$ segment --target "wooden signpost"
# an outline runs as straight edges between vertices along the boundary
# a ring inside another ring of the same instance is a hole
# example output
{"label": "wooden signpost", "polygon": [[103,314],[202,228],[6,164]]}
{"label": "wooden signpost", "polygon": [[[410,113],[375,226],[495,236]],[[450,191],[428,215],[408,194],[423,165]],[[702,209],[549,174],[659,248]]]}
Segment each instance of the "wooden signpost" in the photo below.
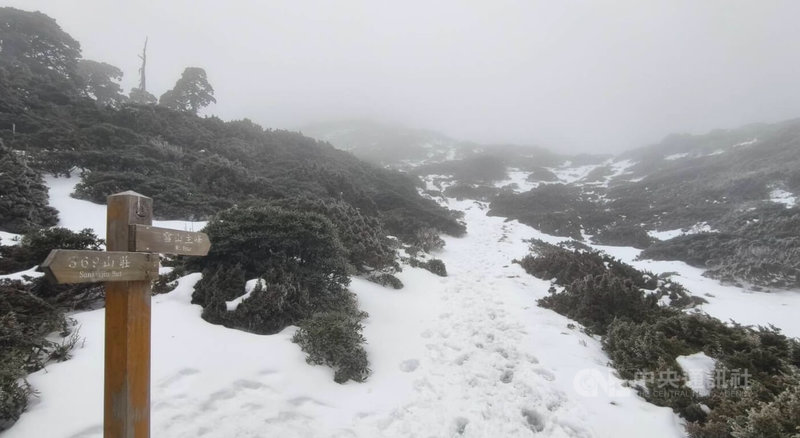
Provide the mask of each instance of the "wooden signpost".
{"label": "wooden signpost", "polygon": [[152,199],[129,191],[107,197],[107,251],[53,250],[41,266],[47,277],[59,284],[68,283],[105,282],[106,296],[104,406],[104,438],[148,438],[150,434],[150,354],[151,282],[158,277],[159,253],[206,256],[210,247],[208,236],[203,233],[152,227]]}

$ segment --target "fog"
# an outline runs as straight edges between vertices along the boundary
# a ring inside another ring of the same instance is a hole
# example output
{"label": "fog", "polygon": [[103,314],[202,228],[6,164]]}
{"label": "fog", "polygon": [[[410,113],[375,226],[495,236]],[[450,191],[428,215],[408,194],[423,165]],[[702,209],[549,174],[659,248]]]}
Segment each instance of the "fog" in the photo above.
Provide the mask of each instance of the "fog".
{"label": "fog", "polygon": [[295,129],[312,122],[354,118],[364,118],[438,130],[457,138],[485,142],[535,143],[562,151],[610,152],[652,143],[671,132],[692,132],[800,117],[800,1],[674,1],[498,1],[219,1],[23,0],[5,1],[4,5],[47,13],[83,45],[83,57],[112,63],[125,71],[125,91],[137,84],[138,57],[145,37],[149,37],[147,89],[157,96],[173,86],[185,66],[204,67],[215,90],[218,103],[205,111],[225,119],[250,118],[266,127]]}

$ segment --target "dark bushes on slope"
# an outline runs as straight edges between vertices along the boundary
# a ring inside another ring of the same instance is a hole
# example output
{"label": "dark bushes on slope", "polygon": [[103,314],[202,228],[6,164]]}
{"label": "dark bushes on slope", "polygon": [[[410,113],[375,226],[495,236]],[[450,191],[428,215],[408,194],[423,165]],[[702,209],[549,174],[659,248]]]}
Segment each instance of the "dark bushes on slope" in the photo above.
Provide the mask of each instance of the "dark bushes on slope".
{"label": "dark bushes on slope", "polygon": [[414,169],[414,173],[418,175],[442,174],[451,175],[457,180],[464,182],[489,182],[506,179],[507,175],[506,165],[503,159],[498,157],[487,154],[481,154],[459,160],[447,161],[420,166]]}
{"label": "dark bushes on slope", "polygon": [[608,272],[596,277],[588,276],[582,279],[573,281],[563,292],[552,294],[540,300],[540,305],[554,310],[580,322],[594,333],[605,334],[609,326],[614,320],[619,319],[636,322],[640,322],[650,317],[650,314],[658,312],[657,300],[654,295],[645,296],[643,292],[637,287],[631,279]]}
{"label": "dark bushes on slope", "polygon": [[36,230],[24,235],[18,245],[8,246],[0,246],[0,274],[6,274],[23,270],[29,269],[43,262],[52,249],[99,250],[104,241],[96,236],[91,229],[85,229],[77,233],[65,228],[50,228]]}
{"label": "dark bushes on slope", "polygon": [[704,233],[680,236],[666,241],[656,243],[642,252],[640,257],[658,260],[680,260],[694,266],[705,268],[707,276],[734,283],[749,283],[757,286],[773,288],[800,288],[800,237],[796,234],[800,226],[800,208],[787,209],[782,207],[765,207],[733,213],[723,218],[718,225],[723,228],[723,232]]}
{"label": "dark bushes on slope", "polygon": [[[207,257],[189,261],[191,267],[203,268],[203,277],[195,287],[193,302],[203,306],[202,317],[210,322],[257,333],[275,333],[292,324],[300,324],[301,330],[296,340],[309,355],[309,362],[328,364],[337,369],[336,378],[339,383],[349,379],[360,381],[368,375],[366,355],[361,346],[360,321],[365,315],[358,310],[354,295],[345,288],[349,284],[347,251],[339,240],[335,224],[319,213],[289,210],[271,205],[255,205],[227,210],[214,217],[205,230],[214,244]],[[233,309],[228,310],[227,302],[244,294],[246,279],[259,279],[253,291]]]}
{"label": "dark bushes on slope", "polygon": [[563,246],[577,245],[576,249],[570,250],[564,247],[549,244],[539,240],[531,240],[531,253],[518,262],[528,273],[540,278],[552,280],[557,284],[566,285],[589,276],[594,277],[600,276],[610,272],[618,277],[631,280],[635,286],[653,290],[657,285],[653,274],[640,272],[631,266],[600,252],[594,251],[578,242],[567,242]]}
{"label": "dark bushes on slope", "polygon": [[[598,264],[599,253],[571,251],[540,242],[533,242],[534,255],[528,256],[521,264],[530,273],[544,279],[552,279],[565,289],[561,292],[552,287],[551,295],[540,300],[540,304],[577,320],[593,331],[604,334],[603,347],[622,377],[632,379],[639,373],[677,373],[675,386],[666,390],[649,381],[641,390],[644,397],[655,404],[671,407],[688,421],[688,429],[692,438],[775,436],[791,436],[797,432],[796,414],[791,410],[796,408],[800,383],[800,341],[786,337],[773,327],[755,329],[734,324],[729,325],[704,314],[689,314],[671,307],[663,307],[656,304],[656,294],[647,294],[635,284],[652,276],[632,269],[615,269],[613,264]],[[733,387],[715,386],[709,396],[701,397],[685,386],[682,373],[676,362],[677,356],[691,354],[701,351],[717,360],[717,370],[723,373],[732,371],[749,373],[749,386],[740,378]],[[685,291],[675,283],[666,283],[664,278],[658,277],[655,292],[678,294]],[[601,275],[590,275],[599,269],[605,269]],[[554,261],[539,260],[554,256]]]}
{"label": "dark bushes on slope", "polygon": [[642,249],[649,247],[655,240],[649,235],[645,229],[637,225],[618,225],[616,224],[602,229],[592,237],[593,242],[601,245],[624,246],[630,246],[635,248]]}
{"label": "dark bushes on slope", "polygon": [[[213,244],[208,256],[190,261],[190,266],[202,268],[207,275],[196,285],[199,291],[217,290],[212,300],[210,293],[199,294],[195,301],[205,307],[212,306],[222,307],[226,301],[244,293],[244,279],[249,278],[263,278],[268,286],[264,293],[272,293],[269,284],[286,286],[275,293],[280,295],[273,317],[276,321],[271,329],[260,327],[260,333],[276,332],[285,326],[282,322],[291,323],[328,308],[349,295],[346,287],[349,283],[346,253],[330,220],[316,213],[305,213],[269,206],[228,209],[214,217],[205,230]],[[246,321],[227,320],[228,325],[248,329]],[[223,287],[229,288],[230,292],[220,291]]]}
{"label": "dark bushes on slope", "polygon": [[330,311],[316,314],[311,317],[300,322],[299,327],[293,338],[294,342],[298,343],[304,351],[308,353],[307,362],[312,364],[327,365],[335,369],[334,380],[338,383],[343,383],[349,380],[360,382],[365,381],[370,372],[369,365],[366,352],[363,347],[365,340],[362,334],[362,326],[360,321],[364,316],[350,312]]}
{"label": "dark bushes on slope", "polygon": [[46,338],[51,332],[59,332],[65,337],[74,332],[74,328],[64,315],[63,311],[35,294],[32,285],[18,281],[0,280],[0,431],[10,427],[27,407],[29,399],[35,392],[33,388],[23,379],[26,374],[40,369],[51,360],[61,361],[69,358],[69,351],[78,340],[77,336],[63,343],[54,342]]}
{"label": "dark bushes on slope", "polygon": [[578,240],[582,240],[582,230],[592,234],[609,225],[615,220],[614,216],[604,209],[597,206],[596,194],[586,193],[579,187],[561,184],[546,184],[538,187],[528,192],[518,194],[502,193],[494,199],[491,204],[490,214],[517,220],[552,235],[569,237]]}
{"label": "dark bushes on slope", "polygon": [[427,261],[421,261],[414,257],[408,259],[409,264],[413,267],[417,267],[425,269],[434,274],[442,277],[446,277],[447,273],[446,266],[442,260],[438,259],[431,259]]}
{"label": "dark bushes on slope", "polygon": [[378,218],[363,215],[361,211],[340,200],[331,200],[315,199],[307,197],[298,197],[274,201],[269,204],[291,210],[311,212],[321,214],[330,220],[336,228],[336,232],[347,253],[348,260],[355,268],[357,272],[363,272],[369,268],[379,269],[396,265],[395,259],[396,253],[393,242],[387,238],[387,234]]}
{"label": "dark bushes on slope", "polygon": [[0,229],[15,233],[23,233],[37,228],[55,225],[57,221],[57,211],[48,205],[48,192],[40,173],[28,166],[23,157],[4,145],[0,139]]}

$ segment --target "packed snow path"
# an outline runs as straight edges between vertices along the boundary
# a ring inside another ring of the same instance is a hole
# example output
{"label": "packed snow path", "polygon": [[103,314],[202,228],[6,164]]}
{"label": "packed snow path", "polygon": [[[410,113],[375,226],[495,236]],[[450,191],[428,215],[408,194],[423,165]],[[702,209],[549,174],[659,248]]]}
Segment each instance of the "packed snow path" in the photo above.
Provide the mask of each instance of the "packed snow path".
{"label": "packed snow path", "polygon": [[[535,305],[535,299],[545,295],[549,284],[529,276],[510,261],[528,252],[523,239],[544,236],[529,227],[487,216],[485,204],[451,201],[451,207],[464,211],[470,234],[462,238],[448,238],[446,249],[436,255],[445,261],[449,274],[445,279],[408,266],[399,276],[407,286],[398,292],[355,278],[351,288],[358,294],[362,307],[371,314],[364,329],[373,372],[367,383],[334,384],[330,368],[306,365],[302,351],[290,341],[294,328],[272,336],[259,336],[208,324],[200,318],[200,307],[188,303],[199,273],[184,277],[175,291],[153,298],[152,436],[157,437],[441,437],[538,436],[561,437],[680,437],[682,428],[670,410],[646,403],[614,377],[598,342],[582,333],[568,319]],[[52,365],[28,378],[41,395],[4,437],[52,437],[85,438],[102,436],[103,309],[75,314],[85,340],[70,361]]]}

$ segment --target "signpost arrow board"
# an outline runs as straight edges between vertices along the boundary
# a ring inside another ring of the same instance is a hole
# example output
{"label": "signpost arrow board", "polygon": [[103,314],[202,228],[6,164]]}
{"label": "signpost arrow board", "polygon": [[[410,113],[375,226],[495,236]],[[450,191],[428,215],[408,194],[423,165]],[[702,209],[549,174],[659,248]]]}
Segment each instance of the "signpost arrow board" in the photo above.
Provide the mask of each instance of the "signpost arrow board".
{"label": "signpost arrow board", "polygon": [[107,199],[107,248],[111,251],[53,250],[41,265],[47,277],[59,284],[74,283],[105,282],[106,299],[105,326],[104,412],[104,438],[150,438],[151,283],[159,274],[159,253],[204,256],[210,250],[210,241],[205,233],[183,231],[152,227],[152,199],[131,191],[110,195]]}
{"label": "signpost arrow board", "polygon": [[211,245],[208,237],[205,233],[197,232],[183,231],[138,224],[130,225],[131,239],[134,245],[133,251],[196,256],[203,256],[207,255]]}
{"label": "signpost arrow board", "polygon": [[159,267],[159,258],[157,254],[125,252],[78,250],[57,250],[52,250],[41,266],[47,277],[58,284],[73,283],[86,283],[116,281],[142,281],[155,279],[158,275]]}

